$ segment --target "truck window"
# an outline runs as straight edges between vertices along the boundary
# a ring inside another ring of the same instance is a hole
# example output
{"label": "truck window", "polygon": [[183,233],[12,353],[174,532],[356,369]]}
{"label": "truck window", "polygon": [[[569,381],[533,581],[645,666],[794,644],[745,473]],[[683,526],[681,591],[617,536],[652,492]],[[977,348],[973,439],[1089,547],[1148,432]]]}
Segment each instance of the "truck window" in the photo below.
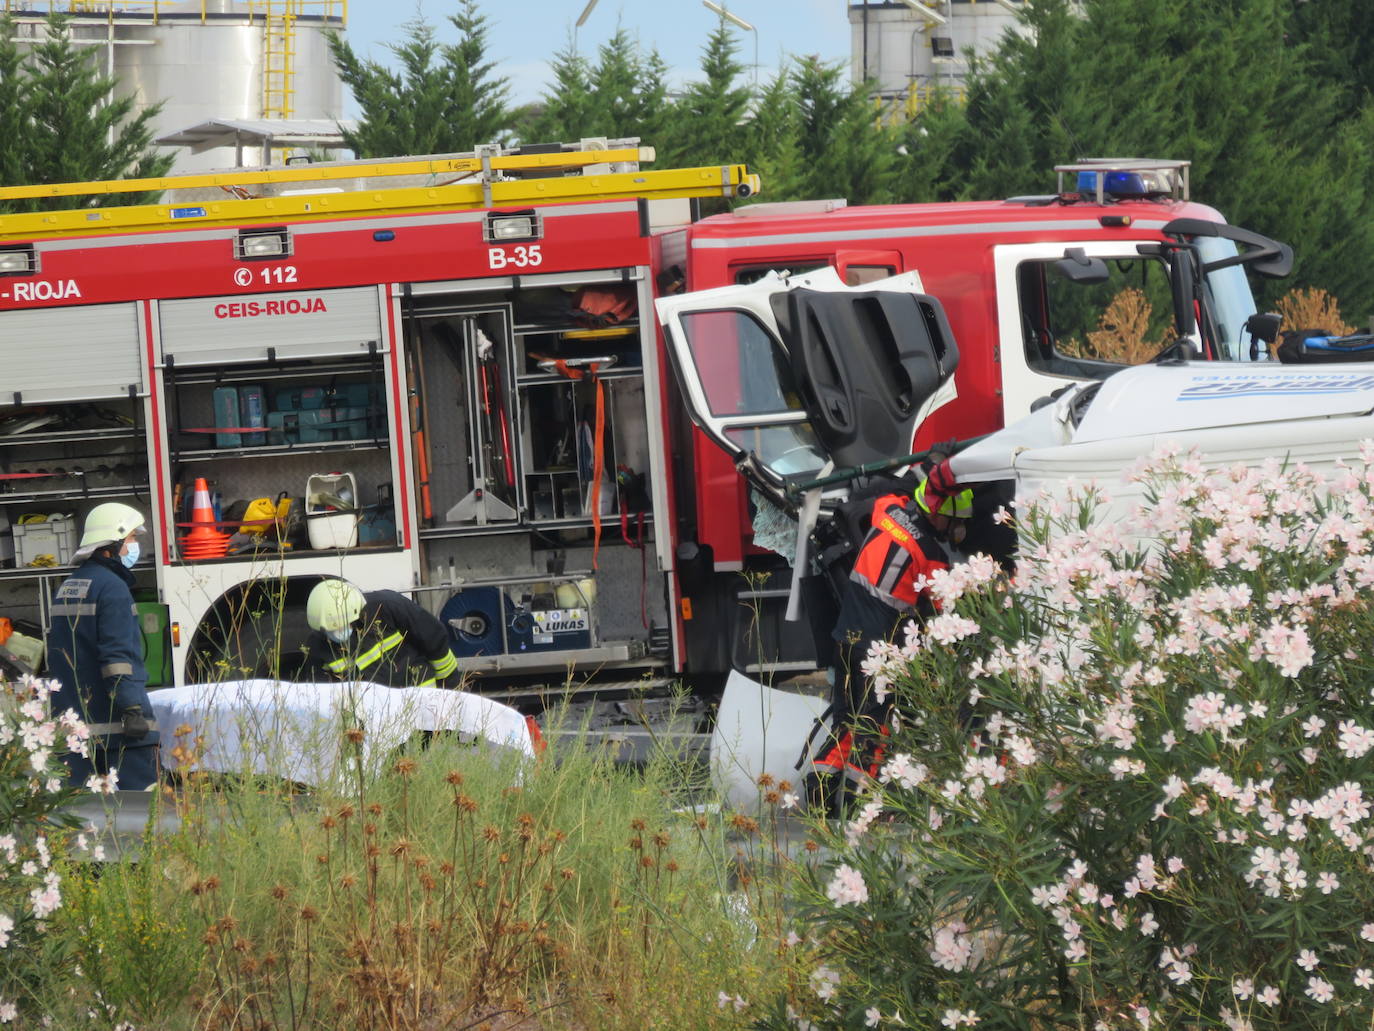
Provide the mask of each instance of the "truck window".
{"label": "truck window", "polygon": [[734,272],[734,283],[741,285],[747,285],[756,282],[771,270],[785,271],[796,277],[828,266],[828,262],[809,260],[791,261],[781,257],[775,262],[768,264],[757,264],[735,267]]}
{"label": "truck window", "polygon": [[845,271],[845,284],[850,287],[859,286],[891,277],[897,274],[895,268],[885,265],[860,265],[850,264]]}
{"label": "truck window", "polygon": [[1111,277],[1103,283],[1074,283],[1056,274],[1053,261],[1025,261],[1018,267],[1017,277],[1023,333],[1028,364],[1042,373],[1079,378],[1100,378],[1123,366],[1146,363],[1174,340],[1170,286],[1167,268],[1160,260],[1151,257],[1131,256],[1105,259]]}
{"label": "truck window", "polygon": [[681,320],[712,415],[727,417],[742,414],[774,414],[802,408],[788,357],[751,313],[732,310],[685,313]]}
{"label": "truck window", "polygon": [[[827,263],[811,261],[793,262],[781,261],[772,265],[741,267],[735,270],[734,278],[737,284],[746,285],[755,282],[772,269],[784,269],[797,276],[826,267]],[[847,286],[858,286],[897,275],[897,269],[888,265],[859,265],[851,264],[845,270],[844,280]]]}
{"label": "truck window", "polygon": [[806,416],[788,354],[752,314],[738,310],[722,309],[683,313],[680,323],[711,415],[720,421],[720,432],[742,451],[755,453],[763,463],[781,476],[815,472],[825,464],[825,455]]}

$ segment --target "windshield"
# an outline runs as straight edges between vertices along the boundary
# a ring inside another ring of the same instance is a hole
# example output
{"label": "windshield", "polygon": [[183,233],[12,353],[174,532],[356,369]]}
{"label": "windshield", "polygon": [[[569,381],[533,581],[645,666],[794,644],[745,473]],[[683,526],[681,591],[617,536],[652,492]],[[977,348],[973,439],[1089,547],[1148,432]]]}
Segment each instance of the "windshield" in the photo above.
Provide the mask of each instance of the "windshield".
{"label": "windshield", "polygon": [[[1209,273],[1206,278],[1218,334],[1218,346],[1225,360],[1247,360],[1249,355],[1249,341],[1243,339],[1245,322],[1257,310],[1243,266],[1237,265]],[[1220,237],[1201,236],[1194,239],[1201,261],[1205,264],[1235,256],[1238,252],[1234,241]],[[1260,348],[1260,354],[1267,357],[1267,348]]]}

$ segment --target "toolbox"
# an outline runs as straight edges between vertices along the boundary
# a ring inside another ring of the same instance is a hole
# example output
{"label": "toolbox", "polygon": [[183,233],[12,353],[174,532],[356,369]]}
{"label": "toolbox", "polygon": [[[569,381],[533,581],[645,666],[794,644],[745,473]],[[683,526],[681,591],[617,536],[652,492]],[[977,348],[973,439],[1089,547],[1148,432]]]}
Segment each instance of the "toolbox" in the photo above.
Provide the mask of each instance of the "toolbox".
{"label": "toolbox", "polygon": [[49,567],[70,565],[75,550],[77,535],[75,517],[69,514],[49,514],[40,522],[33,514],[19,517],[12,530],[16,557],[16,567]]}
{"label": "toolbox", "polygon": [[365,407],[339,407],[271,412],[267,418],[269,444],[314,443],[359,440],[369,438],[369,410]]}
{"label": "toolbox", "polygon": [[[225,386],[214,389],[212,396],[214,416],[214,426],[219,427],[238,427],[240,423],[239,402],[239,393],[236,387]],[[215,433],[215,446],[223,448],[240,446],[242,442],[242,434],[235,431]]]}

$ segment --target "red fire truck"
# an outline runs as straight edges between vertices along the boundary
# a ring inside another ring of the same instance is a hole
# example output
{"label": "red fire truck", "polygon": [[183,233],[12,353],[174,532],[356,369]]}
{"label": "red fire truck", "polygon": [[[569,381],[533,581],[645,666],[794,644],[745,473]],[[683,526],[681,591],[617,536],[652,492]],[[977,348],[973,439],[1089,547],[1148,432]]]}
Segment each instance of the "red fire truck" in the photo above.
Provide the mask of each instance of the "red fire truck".
{"label": "red fire truck", "polygon": [[[482,150],[468,156],[281,167],[147,181],[0,189],[0,203],[123,191],[164,191],[162,204],[0,215],[0,342],[6,361],[0,427],[0,498],[14,552],[0,571],[0,612],[42,627],[51,590],[66,571],[83,514],[102,499],[123,498],[149,511],[153,541],[139,573],[150,667],[163,684],[293,673],[305,595],[322,576],[408,591],[447,624],[461,665],[494,687],[595,684],[599,697],[628,698],[681,677],[797,670],[814,665],[809,633],[780,619],[790,577],[785,545],[791,514],[748,492],[733,463],[783,461],[793,474],[819,471],[807,441],[819,434],[848,462],[995,428],[1059,386],[1120,368],[1098,336],[1128,336],[1109,309],[1125,289],[1145,341],[1185,306],[1196,316],[1192,344],[1206,356],[1246,356],[1245,325],[1255,311],[1244,270],[1281,274],[1289,251],[1188,200],[1186,163],[1130,162],[1068,168],[1056,194],[984,203],[848,208],[837,202],[757,206],[694,221],[698,199],[750,197],[759,184],[741,165],[646,172],[637,141],[585,141],[582,145]],[[818,422],[788,393],[750,390],[793,364],[830,414]],[[852,383],[837,352],[872,350],[868,382]],[[715,396],[712,417],[693,427],[682,393]],[[658,295],[677,355],[675,372],[651,302]],[[830,267],[834,281],[799,273]]]}
{"label": "red fire truck", "polygon": [[[999,429],[1070,383],[1103,378],[1127,364],[1180,356],[1184,347],[1203,359],[1248,361],[1267,356],[1277,317],[1257,315],[1246,271],[1270,278],[1287,276],[1293,259],[1290,247],[1227,223],[1216,210],[1189,200],[1189,164],[1183,161],[1115,160],[1060,166],[1055,193],[997,201],[855,207],[836,201],[752,204],[663,233],[655,241],[655,265],[683,267],[692,295],[657,302],[693,421],[692,447],[675,450],[679,536],[678,577],[692,617],[736,630],[686,634],[690,668],[735,668],[748,672],[807,667],[816,628],[782,621],[793,551],[783,537],[768,554],[758,547],[759,510],[773,523],[765,497],[792,508],[779,485],[818,472],[827,456],[851,467]],[[872,292],[888,277],[909,276],[903,289],[927,296],[903,309],[873,307]],[[800,282],[799,274],[834,269],[833,282]],[[763,497],[752,497],[736,466],[744,468]],[[852,360],[866,350],[878,357],[866,363]],[[726,588],[725,569],[743,573]],[[853,287],[848,303],[832,290]]]}

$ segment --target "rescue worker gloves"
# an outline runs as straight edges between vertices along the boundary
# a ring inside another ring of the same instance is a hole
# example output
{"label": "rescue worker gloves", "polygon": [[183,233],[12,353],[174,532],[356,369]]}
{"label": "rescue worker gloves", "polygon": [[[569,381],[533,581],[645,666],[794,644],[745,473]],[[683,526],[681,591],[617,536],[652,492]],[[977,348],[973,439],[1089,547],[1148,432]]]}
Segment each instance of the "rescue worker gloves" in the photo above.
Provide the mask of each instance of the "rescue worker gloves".
{"label": "rescue worker gloves", "polygon": [[358,620],[361,615],[364,604],[364,596],[358,588],[344,580],[330,579],[322,581],[314,587],[307,601],[306,610],[307,621],[311,628],[336,637]]}
{"label": "rescue worker gloves", "polygon": [[143,713],[141,706],[131,706],[123,711],[121,715],[121,732],[128,739],[132,741],[138,741],[147,737],[152,727]]}
{"label": "rescue worker gloves", "polygon": [[121,503],[109,502],[97,506],[87,515],[78,549],[88,552],[102,546],[122,541],[132,533],[142,532],[145,522],[143,515],[135,508]]}

